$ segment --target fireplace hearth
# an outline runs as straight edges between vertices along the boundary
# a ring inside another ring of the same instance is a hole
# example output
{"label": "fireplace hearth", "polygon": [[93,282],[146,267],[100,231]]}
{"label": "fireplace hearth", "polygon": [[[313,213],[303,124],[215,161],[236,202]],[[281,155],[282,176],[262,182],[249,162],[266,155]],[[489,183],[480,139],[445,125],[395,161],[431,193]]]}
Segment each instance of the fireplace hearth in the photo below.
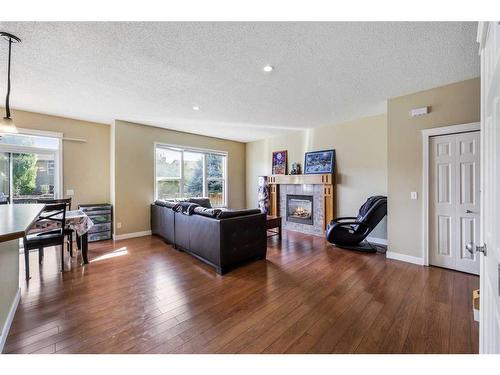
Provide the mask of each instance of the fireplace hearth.
{"label": "fireplace hearth", "polygon": [[286,220],[288,221],[302,224],[313,225],[314,221],[313,214],[313,195],[287,195],[286,206]]}

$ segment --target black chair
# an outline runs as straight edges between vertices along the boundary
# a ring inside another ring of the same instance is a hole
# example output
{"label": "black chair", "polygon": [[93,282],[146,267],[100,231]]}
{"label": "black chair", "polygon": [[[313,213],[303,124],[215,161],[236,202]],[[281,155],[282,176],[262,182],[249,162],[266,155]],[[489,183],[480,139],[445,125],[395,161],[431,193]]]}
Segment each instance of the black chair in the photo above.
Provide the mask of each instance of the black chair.
{"label": "black chair", "polygon": [[55,225],[57,229],[50,228],[52,229],[49,231],[26,235],[23,240],[24,246],[25,265],[26,275],[26,280],[30,279],[29,270],[29,250],[38,249],[39,253],[39,264],[41,264],[44,256],[44,248],[52,246],[61,246],[61,271],[64,271],[64,250],[65,232],[64,234],[66,211],[67,206],[66,203],[59,203],[57,204],[50,204],[46,206],[40,215],[36,220],[35,225],[38,223],[50,224]]}
{"label": "black chair", "polygon": [[[44,204],[50,204],[65,203],[67,206],[67,210],[69,211],[71,210],[72,198],[54,199],[50,199],[46,198],[44,199],[37,199],[37,203]],[[73,257],[73,233],[74,233],[73,229],[67,228],[65,228],[65,235],[67,239],[68,250],[70,254],[71,257]]]}
{"label": "black chair", "polygon": [[375,252],[378,250],[368,243],[362,243],[369,234],[387,214],[387,197],[383,196],[371,196],[361,207],[357,217],[343,217],[332,220],[327,228],[326,235],[327,241],[343,248],[367,252]]}

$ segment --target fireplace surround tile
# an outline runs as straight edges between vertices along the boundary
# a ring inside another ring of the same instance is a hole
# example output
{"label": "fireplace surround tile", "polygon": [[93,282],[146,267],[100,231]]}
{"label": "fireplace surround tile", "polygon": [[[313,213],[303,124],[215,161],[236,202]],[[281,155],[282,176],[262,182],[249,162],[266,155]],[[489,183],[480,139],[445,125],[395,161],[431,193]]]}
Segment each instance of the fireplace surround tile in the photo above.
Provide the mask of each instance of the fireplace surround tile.
{"label": "fireplace surround tile", "polygon": [[[323,207],[324,194],[322,186],[309,184],[305,185],[294,185],[289,184],[285,185],[281,185],[280,192],[280,215],[283,221],[283,228],[285,229],[313,235],[324,236],[323,225],[324,216]],[[286,219],[286,195],[313,195],[313,225],[304,224],[288,221]]]}

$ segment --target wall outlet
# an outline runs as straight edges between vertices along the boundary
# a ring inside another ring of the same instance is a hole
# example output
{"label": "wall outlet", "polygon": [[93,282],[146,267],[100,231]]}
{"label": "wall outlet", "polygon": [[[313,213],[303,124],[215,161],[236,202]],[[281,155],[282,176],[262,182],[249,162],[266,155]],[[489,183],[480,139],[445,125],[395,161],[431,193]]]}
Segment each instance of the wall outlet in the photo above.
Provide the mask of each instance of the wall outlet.
{"label": "wall outlet", "polygon": [[417,200],[418,198],[418,193],[416,192],[411,192],[410,195],[410,199],[413,200]]}
{"label": "wall outlet", "polygon": [[66,191],[66,195],[69,196],[74,196],[74,191],[73,189],[69,189]]}
{"label": "wall outlet", "polygon": [[119,221],[116,225],[117,229],[120,229],[122,227],[122,223],[120,222]]}

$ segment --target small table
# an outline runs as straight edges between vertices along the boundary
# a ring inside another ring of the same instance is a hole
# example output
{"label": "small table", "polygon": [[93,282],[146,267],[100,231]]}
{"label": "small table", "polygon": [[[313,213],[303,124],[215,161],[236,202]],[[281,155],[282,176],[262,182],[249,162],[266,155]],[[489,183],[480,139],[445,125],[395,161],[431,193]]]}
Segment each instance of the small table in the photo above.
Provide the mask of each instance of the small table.
{"label": "small table", "polygon": [[266,218],[266,227],[267,231],[273,233],[267,237],[271,237],[277,235],[280,240],[282,237],[282,218],[278,216],[272,216],[268,215]]}
{"label": "small table", "polygon": [[75,231],[77,239],[77,244],[78,248],[82,251],[83,264],[88,264],[88,231],[95,225],[92,221],[83,211],[79,210],[72,210],[66,212],[66,227]]}

